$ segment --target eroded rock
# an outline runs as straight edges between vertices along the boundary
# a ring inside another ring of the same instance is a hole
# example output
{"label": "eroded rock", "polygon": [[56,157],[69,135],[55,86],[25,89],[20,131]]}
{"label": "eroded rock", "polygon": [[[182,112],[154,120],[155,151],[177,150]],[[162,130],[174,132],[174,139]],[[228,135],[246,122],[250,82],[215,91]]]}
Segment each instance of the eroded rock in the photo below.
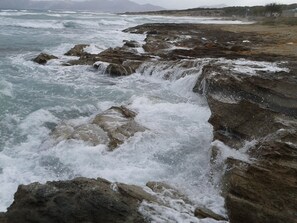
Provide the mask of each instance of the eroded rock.
{"label": "eroded rock", "polygon": [[82,124],[78,126],[70,125],[72,124],[62,123],[53,130],[51,134],[55,139],[59,141],[64,140],[68,140],[72,139],[81,140],[89,143],[94,146],[101,144],[107,144],[112,151],[114,149],[138,132],[142,132],[146,130],[146,128],[137,123],[134,119],[136,115],[136,113],[123,106],[118,107],[114,106],[107,110],[102,113],[98,114],[95,118],[88,123]]}
{"label": "eroded rock", "polygon": [[[297,170],[297,137],[296,133],[297,125],[297,91],[296,73],[293,66],[290,70],[285,71],[275,67],[271,70],[267,69],[262,69],[260,64],[246,66],[239,69],[229,64],[218,66],[206,66],[203,71],[194,90],[206,95],[212,114],[209,121],[214,127],[214,139],[230,149],[241,149],[249,141],[255,141],[246,150],[245,154],[227,159],[227,171],[222,179],[223,195],[225,196],[229,219],[231,223],[243,223],[296,222],[297,204],[297,186],[296,182]],[[214,146],[212,161],[214,165],[224,148],[219,146]]]}
{"label": "eroded rock", "polygon": [[248,163],[236,160],[230,158],[227,160],[228,168],[225,178],[227,195],[226,198],[226,205],[229,214],[230,222],[241,222],[245,223],[252,222],[259,222],[263,223],[274,222],[278,223],[285,222],[297,222],[296,216],[297,210],[297,187],[296,183],[297,169],[297,152],[296,148],[297,142],[297,137],[296,130],[289,131],[283,130],[261,141],[250,150],[251,157],[258,160],[254,163]]}
{"label": "eroded rock", "polygon": [[79,57],[83,56],[87,54],[84,50],[84,49],[90,45],[86,44],[79,44],[77,45],[76,45],[67,52],[64,54],[67,56],[75,56]]}
{"label": "eroded rock", "polygon": [[248,163],[232,159],[227,159],[228,171],[226,175],[226,188],[227,192],[226,204],[229,214],[231,222],[261,222],[265,223],[272,222],[297,222],[296,216],[297,210],[297,186],[296,182],[297,170],[297,132],[295,127],[294,129],[280,130],[268,136],[261,140],[249,150],[250,157],[257,160],[257,162]]}
{"label": "eroded rock", "polygon": [[127,76],[133,73],[135,73],[135,70],[129,66],[125,66],[116,64],[109,64],[106,70],[107,73],[112,76]]}
{"label": "eroded rock", "polygon": [[142,132],[146,130],[146,128],[137,123],[134,119],[136,113],[130,110],[123,106],[119,107],[112,107],[106,111],[96,116],[92,122],[92,124],[95,124],[101,127],[107,133],[110,140],[109,145],[110,149],[114,149],[124,142],[126,140],[138,132]]}
{"label": "eroded rock", "polygon": [[[288,127],[287,121],[281,121],[297,117],[297,82],[294,76],[294,70],[286,71],[271,71],[260,68],[250,66],[247,70],[246,66],[235,68],[226,63],[209,65],[204,67],[201,76],[193,90],[206,95],[212,114],[209,121],[214,127],[215,139],[222,141],[226,144],[233,147],[238,144],[237,148],[243,145],[237,141],[251,140],[263,137],[280,129]],[[274,64],[268,64],[265,66],[274,66]],[[234,139],[234,144],[231,140]]]}
{"label": "eroded rock", "polygon": [[17,190],[13,204],[8,209],[5,218],[9,223],[54,222],[75,222],[79,223],[88,222],[108,222],[112,223],[133,222],[147,222],[138,211],[138,207],[141,202],[146,199],[150,199],[154,200],[154,198],[139,187],[132,185],[128,185],[122,184],[118,186],[106,180],[98,178],[98,179],[77,178],[73,180],[67,181],[48,182],[45,184],[34,183],[26,186],[22,184]]}

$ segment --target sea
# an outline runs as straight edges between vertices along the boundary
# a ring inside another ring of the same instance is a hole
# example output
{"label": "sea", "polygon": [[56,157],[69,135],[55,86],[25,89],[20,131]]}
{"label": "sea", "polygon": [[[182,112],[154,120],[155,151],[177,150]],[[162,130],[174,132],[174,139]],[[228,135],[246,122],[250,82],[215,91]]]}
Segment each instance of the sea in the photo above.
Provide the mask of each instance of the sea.
{"label": "sea", "polygon": [[[211,114],[204,97],[191,92],[199,75],[199,71],[184,77],[165,79],[158,72],[158,67],[150,66],[127,77],[111,77],[102,70],[95,69],[91,66],[60,66],[70,58],[63,55],[76,44],[90,44],[86,51],[92,53],[98,53],[110,47],[122,46],[124,40],[144,41],[146,35],[123,33],[123,29],[145,23],[165,22],[174,23],[242,23],[238,21],[225,21],[221,19],[205,18],[120,15],[89,12],[54,11],[0,10],[0,211],[5,211],[12,204],[14,194],[20,184],[72,179],[76,177],[103,178],[113,182],[120,182],[144,186],[149,181],[162,181],[176,187],[188,196],[194,204],[206,206],[220,214],[225,214],[224,201],[220,194],[219,186],[211,176],[210,155],[209,149],[212,141],[212,126],[207,122]],[[113,152],[107,151],[106,145],[93,146],[78,140],[69,140],[52,144],[50,133],[58,123],[67,122],[77,125],[91,119],[95,115],[111,107],[124,105],[137,112],[136,121],[147,128],[145,132],[136,134]],[[60,59],[51,61],[45,66],[34,63],[32,59],[42,52],[56,55]],[[171,216],[168,220],[163,222],[185,222]],[[200,70],[201,63],[197,63],[197,69]]]}

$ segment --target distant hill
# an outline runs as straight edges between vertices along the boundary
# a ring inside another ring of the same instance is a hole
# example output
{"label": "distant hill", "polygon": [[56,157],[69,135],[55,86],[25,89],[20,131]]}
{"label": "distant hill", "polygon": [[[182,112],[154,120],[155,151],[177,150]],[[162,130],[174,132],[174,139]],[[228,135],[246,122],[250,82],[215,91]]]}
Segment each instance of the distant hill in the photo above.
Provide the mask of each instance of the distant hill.
{"label": "distant hill", "polygon": [[164,8],[157,6],[149,4],[144,5],[138,4],[129,0],[88,0],[83,2],[71,1],[43,1],[21,0],[0,0],[0,9],[25,9],[48,10],[71,10],[78,11],[76,10],[87,11],[112,12],[112,13],[131,12],[135,12],[156,11],[163,10]]}
{"label": "distant hill", "polygon": [[200,8],[214,8],[212,9],[219,8],[223,8],[228,6],[225,4],[218,4],[216,5],[208,5],[200,6]]}
{"label": "distant hill", "polygon": [[[235,17],[233,16],[240,17],[258,17],[265,16],[266,12],[265,6],[252,6],[250,7],[246,6],[242,6],[220,7],[218,8],[213,6],[209,8],[205,7],[193,8],[181,10],[170,10],[152,11],[143,13],[141,12],[136,12],[126,13],[129,14],[142,14],[153,15],[176,16],[196,16],[217,17]],[[286,5],[284,4],[280,4],[282,11],[286,10],[295,9],[297,8],[297,3],[295,4]]]}

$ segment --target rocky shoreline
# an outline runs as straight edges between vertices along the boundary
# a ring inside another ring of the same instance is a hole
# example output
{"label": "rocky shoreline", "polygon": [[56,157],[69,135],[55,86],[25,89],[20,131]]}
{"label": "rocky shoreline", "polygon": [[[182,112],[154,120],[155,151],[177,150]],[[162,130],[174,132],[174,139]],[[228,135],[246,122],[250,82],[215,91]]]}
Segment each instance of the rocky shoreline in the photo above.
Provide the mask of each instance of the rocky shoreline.
{"label": "rocky shoreline", "polygon": [[[146,34],[145,42],[125,41],[123,46],[106,50],[98,54],[91,54],[84,51],[87,45],[77,45],[64,55],[78,58],[61,63],[61,66],[90,65],[112,76],[126,76],[136,72],[160,72],[164,79],[171,79],[176,71],[174,78],[181,78],[194,73],[200,73],[199,79],[193,84],[193,91],[206,97],[212,114],[209,120],[213,127],[214,138],[210,149],[213,174],[223,174],[219,184],[226,202],[227,216],[220,216],[205,207],[194,207],[188,199],[175,189],[163,183],[149,182],[145,188],[117,183],[112,183],[102,179],[93,179],[79,178],[69,181],[49,182],[45,184],[34,183],[26,186],[20,185],[15,195],[15,200],[6,213],[0,214],[0,222],[151,222],[148,210],[157,213],[156,204],[164,209],[177,210],[191,218],[207,218],[234,223],[296,222],[297,204],[297,72],[294,50],[286,51],[287,44],[296,51],[296,43],[292,40],[296,34],[293,30],[287,38],[279,34],[278,39],[271,36],[271,32],[257,32],[256,25],[245,28],[241,26],[182,24],[146,24],[124,30],[131,33]],[[64,122],[54,129],[51,136],[54,140],[63,140],[76,139],[86,141],[93,145],[104,143],[108,145],[111,151],[138,132],[149,131],[134,120],[136,113],[125,106],[113,107],[97,115],[89,122],[79,126],[72,126]],[[42,53],[33,60],[42,65],[58,57]],[[157,71],[153,70],[155,66],[163,67]],[[177,203],[172,206],[172,199]],[[271,48],[276,48],[272,54]],[[267,26],[262,29],[267,31]]]}

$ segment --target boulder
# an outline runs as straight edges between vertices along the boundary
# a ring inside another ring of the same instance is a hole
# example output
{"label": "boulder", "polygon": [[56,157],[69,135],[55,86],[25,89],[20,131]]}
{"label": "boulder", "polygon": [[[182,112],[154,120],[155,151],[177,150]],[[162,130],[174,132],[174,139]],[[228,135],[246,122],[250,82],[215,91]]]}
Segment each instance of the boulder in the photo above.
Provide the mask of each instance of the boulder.
{"label": "boulder", "polygon": [[136,61],[142,61],[142,62],[147,60],[151,58],[147,55],[140,55],[134,50],[127,49],[124,47],[117,47],[115,48],[110,48],[104,51],[97,55],[101,58],[101,61],[122,65],[125,61],[131,60]]}
{"label": "boulder", "polygon": [[87,123],[76,126],[66,123],[62,123],[54,128],[51,135],[54,139],[58,141],[64,140],[68,140],[72,139],[85,141],[94,146],[101,144],[107,144],[111,150],[117,148],[121,144],[138,132],[142,132],[146,130],[146,128],[137,123],[134,119],[136,115],[136,113],[123,106],[118,107],[114,106],[100,114],[96,115],[94,119]]}
{"label": "boulder", "polygon": [[58,57],[56,57],[56,56],[44,53],[40,53],[37,57],[33,59],[33,61],[39,64],[45,65],[43,64],[45,64],[50,60],[54,59],[58,59]]}
{"label": "boulder", "polygon": [[111,63],[113,64],[109,64],[106,70],[106,74],[107,73],[111,76],[127,76],[133,74],[131,73],[135,73],[135,70],[129,66],[125,66],[116,64]]}
{"label": "boulder", "polygon": [[67,52],[64,54],[67,56],[75,56],[80,57],[86,54],[88,54],[83,50],[90,45],[86,44],[79,44],[77,45],[76,45]]}
{"label": "boulder", "polygon": [[124,46],[122,47],[110,48],[105,50],[98,54],[91,54],[85,53],[81,47],[77,49],[78,53],[75,54],[80,58],[76,60],[71,60],[67,62],[67,65],[92,65],[97,62],[103,62],[108,63],[113,65],[110,66],[121,66],[128,67],[128,69],[134,68],[136,66],[132,66],[130,67],[124,63],[129,63],[129,61],[133,61],[135,65],[151,59],[151,57],[147,55],[141,55],[134,50]]}
{"label": "boulder", "polygon": [[138,132],[145,132],[146,128],[137,123],[134,119],[136,115],[136,113],[130,110],[123,106],[117,107],[114,106],[102,113],[98,115],[93,119],[91,123],[100,126],[107,134],[109,138],[109,148],[113,150],[114,149]]}
{"label": "boulder", "polygon": [[73,180],[65,181],[48,182],[45,184],[35,183],[28,185],[20,185],[15,195],[15,199],[5,215],[6,222],[15,223],[26,223],[37,222],[41,223],[58,222],[75,222],[80,223],[87,222],[132,223],[141,223],[146,221],[138,211],[139,204],[144,200],[152,202],[156,199],[141,188],[133,185],[120,184],[112,183],[106,180],[98,178],[98,179],[77,178]]}

